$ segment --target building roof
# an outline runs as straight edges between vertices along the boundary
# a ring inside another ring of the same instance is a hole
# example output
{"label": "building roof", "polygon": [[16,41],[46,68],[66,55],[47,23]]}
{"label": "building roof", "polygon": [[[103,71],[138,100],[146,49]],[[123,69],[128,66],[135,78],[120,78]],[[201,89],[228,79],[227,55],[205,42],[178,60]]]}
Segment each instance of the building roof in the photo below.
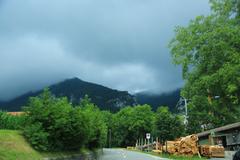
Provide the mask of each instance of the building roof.
{"label": "building roof", "polygon": [[6,112],[9,114],[14,116],[21,115],[25,112]]}
{"label": "building roof", "polygon": [[199,138],[200,137],[207,136],[208,135],[212,133],[210,132],[219,132],[228,130],[236,128],[240,128],[240,122],[236,122],[238,123],[235,123],[224,126],[210,130],[202,132],[197,134]]}

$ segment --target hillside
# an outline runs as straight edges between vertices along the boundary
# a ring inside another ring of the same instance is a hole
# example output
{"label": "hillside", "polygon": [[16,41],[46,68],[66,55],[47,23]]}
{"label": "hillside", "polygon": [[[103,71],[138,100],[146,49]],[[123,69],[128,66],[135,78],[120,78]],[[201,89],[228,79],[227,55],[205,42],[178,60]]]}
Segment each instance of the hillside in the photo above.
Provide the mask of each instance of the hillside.
{"label": "hillside", "polygon": [[[83,81],[77,78],[72,78],[74,79],[68,79],[62,82],[49,86],[50,91],[57,97],[60,97],[65,96],[74,104],[78,104],[82,98],[86,95],[87,95],[91,98],[92,102],[104,110],[116,111],[125,106],[132,106],[136,104],[136,101],[134,97],[127,92],[125,91],[121,91],[115,90],[96,84]],[[29,97],[31,97],[39,95],[42,91],[42,90],[34,92],[29,92],[16,98],[9,101],[0,103],[0,108],[5,110],[12,111],[17,111],[21,110],[21,107],[27,104]]]}
{"label": "hillside", "polygon": [[141,104],[148,104],[152,106],[153,110],[155,110],[160,106],[168,106],[170,110],[170,111],[175,112],[175,107],[180,97],[180,89],[177,89],[177,90],[170,92],[162,94],[154,94],[144,93],[139,93],[135,95],[138,103]]}
{"label": "hillside", "polygon": [[4,130],[0,130],[0,159],[3,160],[17,160],[15,159],[22,160],[38,160],[42,159],[42,156],[29,145],[20,133],[19,131]]}
{"label": "hillside", "polygon": [[92,155],[93,154],[97,154],[97,152],[87,150],[87,149],[82,148],[77,151],[67,151],[61,152],[63,151],[53,152],[41,152],[37,151],[34,149],[32,147],[26,140],[22,134],[22,131],[12,130],[0,130],[0,160],[33,160],[54,159],[83,159],[80,157],[88,157]]}

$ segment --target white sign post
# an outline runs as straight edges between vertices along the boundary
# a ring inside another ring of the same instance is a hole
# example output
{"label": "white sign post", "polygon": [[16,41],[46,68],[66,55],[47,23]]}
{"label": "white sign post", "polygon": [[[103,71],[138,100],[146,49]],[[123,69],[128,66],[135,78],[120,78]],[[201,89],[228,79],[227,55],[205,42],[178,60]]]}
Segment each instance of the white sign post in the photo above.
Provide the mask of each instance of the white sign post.
{"label": "white sign post", "polygon": [[151,136],[150,137],[150,133],[147,133],[146,135],[146,139],[148,139],[149,140]]}
{"label": "white sign post", "polygon": [[148,153],[149,151],[149,141],[151,136],[150,133],[146,133],[146,138],[148,141]]}

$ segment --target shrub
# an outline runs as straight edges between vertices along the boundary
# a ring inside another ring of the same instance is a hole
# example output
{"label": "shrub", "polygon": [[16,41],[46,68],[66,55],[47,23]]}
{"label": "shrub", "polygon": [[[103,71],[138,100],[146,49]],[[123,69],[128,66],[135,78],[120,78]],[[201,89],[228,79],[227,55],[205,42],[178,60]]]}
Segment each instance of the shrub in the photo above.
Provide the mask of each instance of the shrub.
{"label": "shrub", "polygon": [[25,116],[23,115],[19,115],[15,116],[11,115],[6,112],[2,111],[0,111],[0,129],[9,129],[16,130],[20,129],[24,127],[25,120]]}
{"label": "shrub", "polygon": [[49,134],[43,130],[43,128],[41,124],[42,123],[35,123],[30,125],[25,128],[24,133],[25,137],[29,140],[34,147],[35,149],[44,151],[48,150],[49,146],[48,140]]}
{"label": "shrub", "polygon": [[86,118],[81,109],[77,108],[73,108],[71,104],[67,100],[66,98],[56,98],[52,96],[50,92],[47,89],[38,97],[31,98],[29,104],[25,108],[27,123],[26,127],[24,129],[24,134],[25,136],[35,149],[42,150],[52,150],[50,151],[57,150],[76,150],[82,147],[86,143],[87,139],[87,133],[88,129],[87,128],[88,124],[85,122]]}

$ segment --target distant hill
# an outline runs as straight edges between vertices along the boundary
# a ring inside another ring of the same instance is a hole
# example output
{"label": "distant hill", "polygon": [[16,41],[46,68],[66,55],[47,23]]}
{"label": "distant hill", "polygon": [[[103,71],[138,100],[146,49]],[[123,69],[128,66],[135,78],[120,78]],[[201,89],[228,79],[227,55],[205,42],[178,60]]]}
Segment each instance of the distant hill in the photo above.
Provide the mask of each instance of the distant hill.
{"label": "distant hill", "polygon": [[140,104],[148,104],[152,106],[153,110],[155,110],[160,106],[168,106],[170,110],[170,111],[175,112],[176,110],[176,108],[175,107],[180,97],[180,89],[177,89],[177,90],[170,92],[162,94],[157,94],[159,95],[153,94],[151,94],[143,92],[141,93],[135,94],[137,101]]}
{"label": "distant hill", "polygon": [[[127,106],[133,106],[137,104],[148,104],[152,106],[153,110],[156,110],[160,106],[168,106],[171,111],[175,113],[175,107],[180,97],[180,89],[168,93],[160,94],[152,94],[143,92],[131,96],[128,92],[115,90],[96,84],[83,81],[77,78],[71,78],[73,79],[68,79],[62,82],[49,86],[50,91],[57,97],[65,96],[74,104],[78,104],[83,97],[87,94],[91,99],[93,103],[97,105],[100,109],[105,110],[109,110],[114,112],[119,110],[121,108]],[[44,90],[38,90],[40,91],[26,93],[9,101],[5,102],[0,101],[0,109],[11,111],[20,111],[22,106],[26,105],[28,101],[29,97],[33,97],[38,95]]]}
{"label": "distant hill", "polygon": [[[91,99],[93,103],[97,105],[100,109],[105,110],[116,111],[125,106],[132,106],[136,104],[136,100],[134,96],[130,95],[128,92],[115,90],[96,84],[83,81],[77,78],[72,78],[74,79],[69,79],[59,83],[49,86],[50,91],[57,97],[60,97],[65,96],[74,104],[78,104],[83,97],[87,94]],[[27,104],[29,97],[31,97],[39,95],[43,90],[38,91],[34,92],[29,92],[25,94],[11,100],[7,102],[0,102],[0,109],[2,109],[10,111],[17,111],[21,110],[21,107]]]}

